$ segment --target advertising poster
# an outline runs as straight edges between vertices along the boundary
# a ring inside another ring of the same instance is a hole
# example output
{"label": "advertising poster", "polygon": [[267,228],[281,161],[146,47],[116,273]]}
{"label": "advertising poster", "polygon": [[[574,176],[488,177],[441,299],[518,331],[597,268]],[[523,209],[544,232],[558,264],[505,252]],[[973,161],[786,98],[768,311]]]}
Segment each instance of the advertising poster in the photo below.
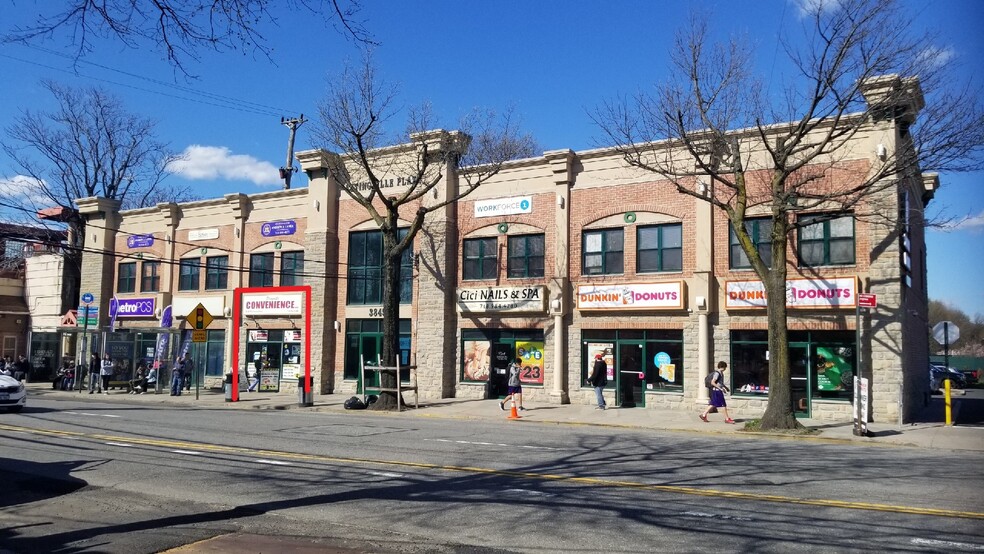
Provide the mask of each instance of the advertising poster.
{"label": "advertising poster", "polygon": [[830,391],[849,390],[853,382],[853,366],[852,362],[853,354],[850,348],[838,347],[816,347],[816,368],[818,391]]}
{"label": "advertising poster", "polygon": [[491,347],[490,341],[484,340],[467,340],[463,342],[464,362],[464,370],[463,379],[467,381],[484,381],[488,380],[491,363],[490,351]]}
{"label": "advertising poster", "polygon": [[671,358],[669,354],[661,351],[654,356],[654,363],[657,367],[659,377],[664,381],[672,383],[675,382],[675,364],[671,364]]}
{"label": "advertising poster", "polygon": [[542,385],[544,380],[544,364],[543,353],[544,343],[537,341],[519,341],[515,342],[517,355],[522,361],[522,369],[520,373],[520,381],[524,384],[538,384]]}
{"label": "advertising poster", "polygon": [[607,378],[609,382],[614,381],[615,374],[614,365],[614,345],[611,343],[587,343],[589,363],[589,376],[590,374],[590,368],[594,361],[595,355],[600,352],[602,353],[604,361],[606,362],[608,370],[607,373]]}
{"label": "advertising poster", "polygon": [[282,378],[287,381],[297,380],[298,378],[303,376],[303,372],[300,364],[284,364],[283,367]]}
{"label": "advertising poster", "polygon": [[279,392],[279,383],[280,373],[278,368],[262,368],[260,371],[260,381],[258,387],[258,392]]}

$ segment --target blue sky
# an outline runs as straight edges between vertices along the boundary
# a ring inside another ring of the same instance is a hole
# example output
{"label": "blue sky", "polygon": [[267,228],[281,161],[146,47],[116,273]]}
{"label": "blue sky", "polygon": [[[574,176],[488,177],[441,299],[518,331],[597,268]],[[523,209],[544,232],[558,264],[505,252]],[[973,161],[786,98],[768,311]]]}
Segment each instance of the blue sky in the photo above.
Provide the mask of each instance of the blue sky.
{"label": "blue sky", "polygon": [[[695,5],[711,17],[711,29],[722,37],[741,33],[751,40],[758,55],[758,73],[777,82],[784,77],[784,59],[776,39],[781,28],[797,22],[800,0],[616,1],[561,0],[464,2],[452,0],[433,0],[425,2],[366,2],[361,17],[379,43],[374,56],[383,78],[400,86],[400,100],[409,106],[430,100],[445,127],[453,129],[458,118],[475,107],[513,108],[544,150],[564,148],[582,150],[607,144],[586,113],[609,97],[646,88],[666,75],[669,52],[676,32]],[[355,46],[320,19],[279,9],[280,23],[261,29],[274,50],[272,61],[243,52],[201,52],[200,60],[187,62],[193,81],[177,74],[160,53],[147,46],[136,51],[111,42],[96,42],[96,50],[74,67],[64,38],[30,47],[0,44],[0,128],[7,128],[21,109],[50,110],[52,101],[39,82],[44,78],[75,86],[100,86],[120,97],[131,112],[158,120],[158,136],[189,158],[169,180],[194,187],[198,196],[211,197],[237,191],[252,193],[281,187],[276,168],[284,164],[288,132],[279,117],[313,116],[329,75],[337,74],[345,61],[356,62],[361,56]],[[931,205],[931,214],[945,213],[961,222],[956,228],[928,232],[930,297],[984,318],[984,196],[981,192],[982,173],[941,176],[942,187]],[[929,0],[907,4],[915,21],[943,31],[938,47],[952,54],[967,74],[984,80],[984,0]],[[45,0],[17,0],[3,7],[2,21],[25,21]],[[10,161],[0,154],[0,184],[18,176]],[[297,135],[297,151],[312,147],[303,125]],[[294,186],[305,186],[303,176],[294,180]]]}

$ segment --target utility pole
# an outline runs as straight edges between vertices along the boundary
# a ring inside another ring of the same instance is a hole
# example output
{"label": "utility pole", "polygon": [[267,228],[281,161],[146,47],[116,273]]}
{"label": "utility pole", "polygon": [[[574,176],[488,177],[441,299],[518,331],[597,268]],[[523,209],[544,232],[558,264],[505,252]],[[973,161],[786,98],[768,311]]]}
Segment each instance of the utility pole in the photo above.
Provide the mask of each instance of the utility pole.
{"label": "utility pole", "polygon": [[284,167],[279,168],[280,178],[284,180],[284,190],[290,189],[290,185],[292,174],[297,171],[292,162],[295,136],[297,128],[307,121],[301,113],[300,118],[294,118],[288,119],[281,117],[281,124],[289,128],[290,131],[288,144],[286,162]]}

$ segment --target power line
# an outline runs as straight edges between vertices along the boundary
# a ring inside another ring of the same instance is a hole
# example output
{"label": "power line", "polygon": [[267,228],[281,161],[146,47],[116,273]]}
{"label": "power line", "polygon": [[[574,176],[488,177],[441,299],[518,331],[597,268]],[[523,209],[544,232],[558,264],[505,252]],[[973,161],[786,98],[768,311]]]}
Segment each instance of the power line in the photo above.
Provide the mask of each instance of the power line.
{"label": "power line", "polygon": [[[197,95],[197,97],[183,96],[84,74],[77,71],[72,71],[31,60],[21,58],[0,52],[0,57],[88,79],[130,89],[203,105],[233,110],[256,115],[269,116],[277,116],[285,111],[260,104],[246,101],[172,84],[109,68],[106,69],[188,93]],[[207,101],[198,97],[210,98],[216,101]],[[84,62],[97,67],[106,67],[88,62]]]}

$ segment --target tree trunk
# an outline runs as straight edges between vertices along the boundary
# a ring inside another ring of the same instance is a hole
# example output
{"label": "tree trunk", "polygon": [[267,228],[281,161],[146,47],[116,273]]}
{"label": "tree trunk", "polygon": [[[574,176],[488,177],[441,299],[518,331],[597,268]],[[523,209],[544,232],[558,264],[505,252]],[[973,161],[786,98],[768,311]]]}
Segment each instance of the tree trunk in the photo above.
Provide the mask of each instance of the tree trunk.
{"label": "tree trunk", "polygon": [[761,429],[766,430],[783,430],[800,428],[799,424],[792,411],[786,296],[786,285],[787,271],[785,262],[787,245],[785,229],[779,229],[773,233],[772,253],[773,267],[764,278],[767,300],[768,341],[769,353],[769,398],[766,410],[761,420]]}
{"label": "tree trunk", "polygon": [[[398,231],[395,224],[389,229],[384,229],[382,233],[383,244],[382,291],[383,331],[381,365],[389,367],[395,366],[400,353],[399,342],[399,316],[400,300],[401,252],[395,251],[398,240]],[[375,410],[397,411],[397,392],[381,392],[376,403],[369,407]],[[394,371],[380,371],[380,387],[384,389],[396,389],[399,385],[399,376]],[[405,404],[401,396],[400,404]]]}

